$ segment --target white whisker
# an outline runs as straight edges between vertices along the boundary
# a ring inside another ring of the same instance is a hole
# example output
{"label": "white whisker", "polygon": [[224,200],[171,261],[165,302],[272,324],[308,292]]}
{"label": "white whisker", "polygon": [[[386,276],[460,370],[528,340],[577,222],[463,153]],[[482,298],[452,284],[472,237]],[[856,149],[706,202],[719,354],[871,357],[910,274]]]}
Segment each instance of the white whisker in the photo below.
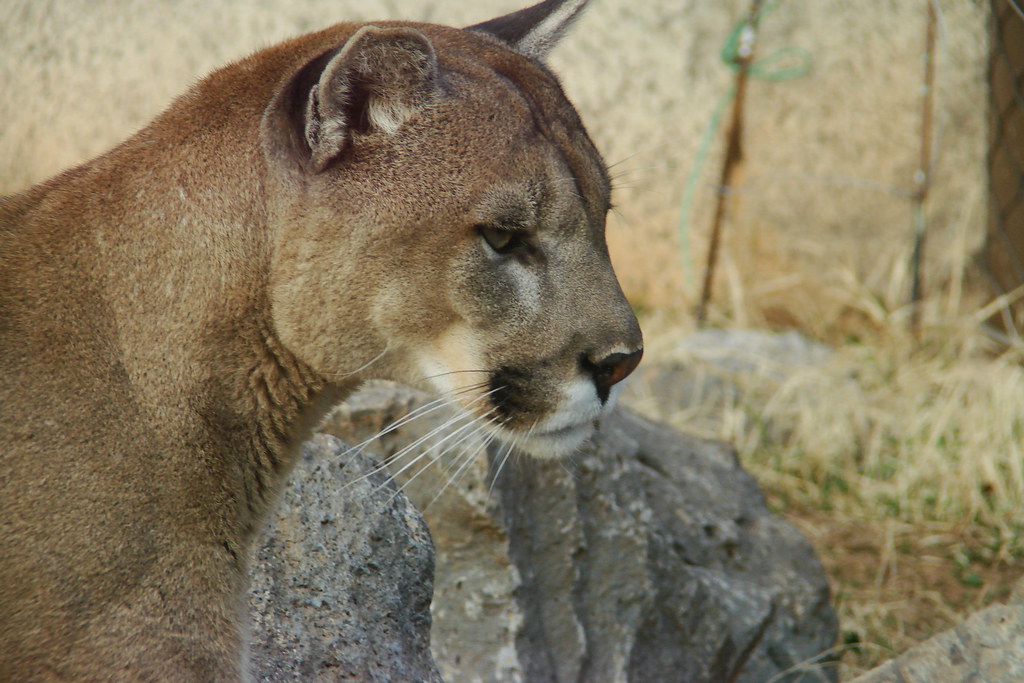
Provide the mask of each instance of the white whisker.
{"label": "white whisker", "polygon": [[[453,370],[429,375],[421,376],[420,381],[432,379],[440,377],[458,374],[467,374],[471,373],[473,374],[492,375],[496,372],[492,370]],[[484,385],[488,382],[481,382],[480,386]]]}
{"label": "white whisker", "polygon": [[505,465],[508,461],[517,443],[521,440],[528,440],[533,431],[536,426],[536,421],[529,429],[524,437],[517,436],[505,444],[504,453],[502,456],[499,448],[498,466],[493,476],[488,489],[488,497],[491,495],[498,479]]}
{"label": "white whisker", "polygon": [[[450,418],[413,442],[404,447],[396,453],[382,459],[381,463],[377,467],[345,485],[344,489],[375,474],[388,469],[390,463],[394,462],[402,458],[409,452],[438,433],[449,428],[455,423],[465,419],[465,415],[459,414]],[[420,455],[400,470],[398,472],[392,473],[392,477],[403,472],[410,466],[415,463]]]}
{"label": "white whisker", "polygon": [[[476,416],[472,411],[474,407],[487,400],[502,387],[493,387],[461,403],[456,400],[490,385],[487,381],[476,384],[460,387],[411,410],[406,414],[355,446],[353,450],[362,450],[375,441],[418,419],[449,405],[457,408],[457,412],[423,435],[402,447],[396,452],[383,458],[376,467],[344,485],[344,489],[385,470],[390,470],[388,481],[393,481],[419,464],[420,468],[409,476],[392,495],[392,499],[407,488],[411,483],[440,460],[462,446],[464,457],[458,457],[447,466],[444,473],[448,477],[446,482],[426,507],[432,504],[451,484],[457,480],[472,462],[496,437],[488,428],[499,423],[492,418]],[[480,439],[474,447],[467,448],[463,445],[475,438]],[[419,447],[423,449],[413,457],[406,458]],[[508,459],[509,449],[503,459]],[[386,483],[378,486],[375,490],[382,488]]]}
{"label": "white whisker", "polygon": [[[505,465],[509,459],[515,443],[519,438],[505,443],[499,449],[499,453],[497,457],[498,465],[491,479],[488,489],[488,497],[491,496],[502,471]],[[504,453],[501,452],[501,448],[504,448]]]}
{"label": "white whisker", "polygon": [[[430,401],[410,411],[409,413],[389,424],[376,433],[351,448],[355,450],[362,450],[376,440],[423,416],[452,404],[451,398],[475,390],[477,386],[462,388]],[[476,403],[481,399],[489,396],[498,389],[493,389],[472,400],[470,406]],[[396,455],[386,459],[385,461],[393,459]],[[377,468],[374,472],[378,471],[382,468]]]}
{"label": "white whisker", "polygon": [[444,437],[415,458],[414,462],[418,462],[423,457],[436,450],[452,437],[469,428],[468,432],[454,442],[446,445],[444,449],[438,451],[437,455],[430,457],[430,461],[400,486],[399,491],[403,491],[408,486],[418,477],[447,454],[452,452],[455,448],[469,439],[481,433],[484,425],[474,417],[470,422]]}
{"label": "white whisker", "polygon": [[412,451],[422,444],[428,442],[439,433],[443,433],[459,422],[465,422],[456,429],[447,433],[437,442],[429,443],[426,449],[396,471],[391,472],[392,479],[403,473],[421,459],[442,444],[453,435],[459,433],[466,427],[473,424],[474,420],[470,415],[459,413],[451,417],[430,431],[385,459],[379,469],[387,469],[392,464],[396,464]]}
{"label": "white whisker", "polygon": [[[462,464],[458,468],[449,478],[427,505],[423,508],[428,510],[431,505],[438,500],[448,487],[452,485],[466,469],[486,447],[494,437],[489,435],[479,443],[476,448],[465,454],[462,460]],[[486,425],[481,424],[480,429],[482,430]]]}
{"label": "white whisker", "polygon": [[374,441],[396,430],[414,420],[449,405],[449,402],[446,397],[440,397],[415,408],[402,417],[389,424],[373,435],[353,447],[359,451]]}
{"label": "white whisker", "polygon": [[[466,410],[460,410],[459,412],[412,443],[405,446],[398,452],[385,459],[382,469],[399,460],[419,445],[429,440],[438,433],[448,429],[453,425],[461,421],[466,422],[457,429],[448,433],[438,441],[429,445],[427,449],[398,470],[392,473],[392,477],[400,475],[426,455],[442,446],[446,441],[459,434],[467,427],[475,425],[479,419]],[[477,403],[486,399],[491,392],[474,398],[466,407],[470,407]]]}
{"label": "white whisker", "polygon": [[[488,443],[493,437],[487,433],[487,423],[476,418],[473,423],[474,429],[456,441],[448,445],[444,452],[440,453],[434,461],[454,451],[455,448],[461,445],[473,437],[482,434],[484,435],[483,442]],[[457,458],[445,467],[444,474],[447,475],[451,472],[458,460]]]}
{"label": "white whisker", "polygon": [[381,359],[389,351],[390,342],[386,342],[383,350],[376,356],[357,369],[347,373],[332,373],[327,375],[328,378],[332,380],[338,380],[347,378],[359,374]]}

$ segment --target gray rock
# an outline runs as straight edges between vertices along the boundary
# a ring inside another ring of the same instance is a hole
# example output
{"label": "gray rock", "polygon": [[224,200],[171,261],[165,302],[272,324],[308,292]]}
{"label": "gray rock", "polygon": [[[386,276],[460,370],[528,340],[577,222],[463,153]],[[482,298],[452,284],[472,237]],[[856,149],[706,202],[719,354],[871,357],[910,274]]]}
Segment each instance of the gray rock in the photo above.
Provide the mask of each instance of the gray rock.
{"label": "gray rock", "polygon": [[1024,580],[1016,588],[1016,594],[1009,604],[991,606],[972,615],[961,624],[924,642],[895,659],[855,679],[852,683],[1018,683],[1024,680]]}
{"label": "gray rock", "polygon": [[728,373],[739,374],[765,373],[781,380],[793,371],[825,361],[833,354],[832,350],[826,346],[812,341],[795,331],[776,333],[754,330],[708,328],[695,331],[675,347],[677,353],[715,365]]}
{"label": "gray rock", "polygon": [[302,457],[282,496],[264,542],[255,555],[251,573],[250,604],[253,620],[251,669],[258,681],[441,681],[429,650],[430,604],[432,593],[433,549],[429,532],[419,512],[396,489],[372,458],[351,450],[335,438],[320,434],[303,447]]}
{"label": "gray rock", "polygon": [[[762,403],[785,381],[795,374],[825,362],[834,354],[832,350],[793,331],[782,333],[736,329],[702,329],[694,332],[673,347],[660,362],[645,362],[623,387],[619,401],[650,417],[678,423],[685,418],[688,431],[708,435],[720,434],[722,416],[726,407],[741,403],[758,412],[763,408]],[[762,415],[764,430],[775,430],[775,424]]]}
{"label": "gray rock", "polygon": [[[412,450],[426,455],[413,465],[402,455],[391,465],[406,492],[424,511],[436,542],[437,556],[432,647],[441,673],[451,681],[643,681],[742,682],[835,680],[835,669],[822,653],[835,644],[837,626],[824,573],[808,542],[793,527],[768,511],[757,483],[741,468],[734,452],[723,444],[694,439],[621,410],[604,420],[597,438],[568,461],[543,462],[512,456],[506,464],[503,449],[487,448],[488,458],[473,456],[484,445],[469,437],[429,467],[422,464],[438,456],[427,439]],[[327,431],[356,443],[423,404],[423,399],[411,391],[379,386],[346,403],[328,422]],[[445,422],[438,410],[382,436],[372,446],[380,456],[392,456]],[[458,432],[457,420],[446,430]]]}

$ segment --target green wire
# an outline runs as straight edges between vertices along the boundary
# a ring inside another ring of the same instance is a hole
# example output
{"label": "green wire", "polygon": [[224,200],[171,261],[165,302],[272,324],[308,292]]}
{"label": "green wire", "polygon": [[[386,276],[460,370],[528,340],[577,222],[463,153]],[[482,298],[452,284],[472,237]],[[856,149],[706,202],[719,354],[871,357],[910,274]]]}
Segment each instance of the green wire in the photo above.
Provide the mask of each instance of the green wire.
{"label": "green wire", "polygon": [[[680,204],[678,227],[681,258],[687,283],[691,288],[695,286],[695,271],[690,240],[690,218],[697,187],[725,111],[735,96],[735,86],[721,96],[713,111],[700,142],[691,171],[687,178]],[[749,77],[759,80],[773,82],[793,80],[807,75],[812,69],[812,54],[805,49],[793,46],[786,46],[752,63],[748,70]],[[746,17],[737,23],[724,42],[720,54],[721,61],[729,68],[736,71],[739,67],[738,50],[741,36],[748,23]],[[777,1],[767,4],[761,13],[762,20],[779,5]]]}

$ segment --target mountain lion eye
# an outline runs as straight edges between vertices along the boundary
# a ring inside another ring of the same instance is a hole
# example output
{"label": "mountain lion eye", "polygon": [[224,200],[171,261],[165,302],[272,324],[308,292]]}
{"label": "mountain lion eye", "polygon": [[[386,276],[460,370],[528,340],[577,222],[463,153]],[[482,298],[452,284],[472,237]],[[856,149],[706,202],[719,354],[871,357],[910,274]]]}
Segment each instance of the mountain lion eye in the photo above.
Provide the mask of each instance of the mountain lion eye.
{"label": "mountain lion eye", "polygon": [[516,232],[484,226],[478,226],[478,231],[483,238],[494,251],[499,254],[506,254],[514,250],[522,242]]}

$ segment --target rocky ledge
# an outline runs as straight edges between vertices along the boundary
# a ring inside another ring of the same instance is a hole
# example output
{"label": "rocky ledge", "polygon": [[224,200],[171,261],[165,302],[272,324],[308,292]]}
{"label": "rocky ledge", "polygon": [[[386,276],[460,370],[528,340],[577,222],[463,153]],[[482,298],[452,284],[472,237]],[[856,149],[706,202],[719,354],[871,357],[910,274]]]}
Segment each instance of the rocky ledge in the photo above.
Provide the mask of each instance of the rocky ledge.
{"label": "rocky ledge", "polygon": [[[296,472],[254,569],[253,601],[257,634],[254,660],[263,679],[437,680],[424,645],[428,636],[438,671],[448,681],[684,681],[697,682],[832,681],[837,677],[826,653],[835,642],[837,626],[826,579],[810,545],[793,527],[768,510],[760,489],[725,444],[691,438],[621,409],[604,420],[596,437],[573,458],[552,463],[511,456],[467,433],[443,410],[430,411],[371,442],[365,449],[380,459],[389,459],[403,493],[398,493],[379,473],[346,485],[373,468],[367,460],[319,437]],[[423,395],[389,385],[375,385],[348,402],[331,417],[323,429],[350,444],[358,444],[427,404]],[[424,512],[437,551],[431,619],[424,609],[430,594],[429,541],[405,494]]]}

